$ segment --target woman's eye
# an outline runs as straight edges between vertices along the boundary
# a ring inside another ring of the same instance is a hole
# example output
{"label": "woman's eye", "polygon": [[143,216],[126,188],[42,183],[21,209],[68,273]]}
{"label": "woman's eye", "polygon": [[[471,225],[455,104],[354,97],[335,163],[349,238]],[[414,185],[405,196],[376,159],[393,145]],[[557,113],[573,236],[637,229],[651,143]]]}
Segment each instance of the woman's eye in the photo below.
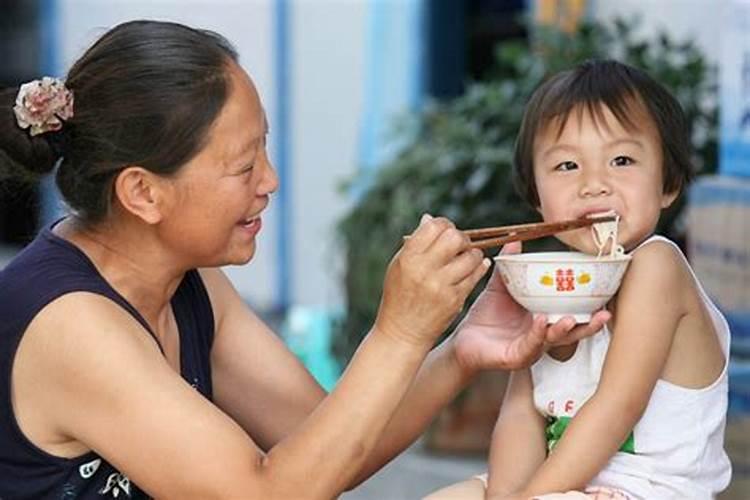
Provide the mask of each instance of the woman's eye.
{"label": "woman's eye", "polygon": [[634,163],[633,159],[627,156],[617,156],[610,162],[614,166],[626,166],[630,165]]}
{"label": "woman's eye", "polygon": [[569,171],[574,170],[578,168],[578,166],[575,162],[571,161],[566,161],[557,165],[555,168],[556,171]]}

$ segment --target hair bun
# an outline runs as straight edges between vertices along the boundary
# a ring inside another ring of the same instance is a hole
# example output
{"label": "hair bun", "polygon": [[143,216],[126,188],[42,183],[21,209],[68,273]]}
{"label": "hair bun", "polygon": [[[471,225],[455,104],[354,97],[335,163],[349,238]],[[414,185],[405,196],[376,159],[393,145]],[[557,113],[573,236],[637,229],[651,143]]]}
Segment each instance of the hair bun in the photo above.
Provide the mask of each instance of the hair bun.
{"label": "hair bun", "polygon": [[13,109],[19,87],[0,88],[0,174],[4,177],[16,177],[20,179],[35,180],[52,171],[65,148],[65,134],[55,133],[44,134],[33,137],[25,130],[19,127]]}

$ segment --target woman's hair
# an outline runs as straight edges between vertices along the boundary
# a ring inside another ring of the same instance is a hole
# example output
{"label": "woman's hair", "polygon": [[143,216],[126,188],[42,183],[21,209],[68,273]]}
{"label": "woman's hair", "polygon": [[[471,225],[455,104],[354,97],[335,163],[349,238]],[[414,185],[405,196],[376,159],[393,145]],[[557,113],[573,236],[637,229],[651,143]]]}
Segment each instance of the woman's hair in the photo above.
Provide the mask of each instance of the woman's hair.
{"label": "woman's hair", "polygon": [[209,130],[229,95],[229,65],[237,60],[236,51],[227,40],[215,33],[169,22],[134,21],[117,25],[96,41],[70,69],[64,85],[74,94],[74,116],[64,123],[61,130],[33,136],[18,126],[12,109],[19,87],[0,90],[0,169],[17,177],[38,177],[52,171],[61,158],[56,174],[56,183],[66,203],[77,216],[88,222],[96,222],[104,218],[110,207],[114,179],[121,170],[130,165],[138,165],[160,175],[171,175],[204,148]]}
{"label": "woman's hair", "polygon": [[587,112],[596,123],[604,123],[603,107],[608,108],[624,128],[632,130],[639,127],[634,120],[644,111],[649,116],[659,133],[663,160],[663,193],[681,192],[693,176],[692,152],[688,124],[680,104],[667,90],[643,71],[619,62],[610,60],[598,61],[592,60],[583,63],[570,70],[559,73],[543,83],[533,94],[526,108],[515,147],[514,160],[514,182],[521,196],[534,207],[540,206],[534,177],[533,162],[533,146],[537,134],[554,121],[559,125],[558,134],[562,133],[570,112]]}

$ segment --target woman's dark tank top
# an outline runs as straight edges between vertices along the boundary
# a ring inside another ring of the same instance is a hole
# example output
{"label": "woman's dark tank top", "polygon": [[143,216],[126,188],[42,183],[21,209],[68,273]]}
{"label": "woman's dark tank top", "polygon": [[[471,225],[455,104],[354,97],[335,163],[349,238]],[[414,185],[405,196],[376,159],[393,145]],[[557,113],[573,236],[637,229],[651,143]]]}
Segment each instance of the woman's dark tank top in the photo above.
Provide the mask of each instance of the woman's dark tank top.
{"label": "woman's dark tank top", "polygon": [[[103,295],[123,307],[153,336],[152,330],[138,312],[106,282],[86,255],[71,243],[55,235],[49,227],[45,229],[0,272],[0,500],[43,499],[135,499],[148,498],[136,485],[93,451],[72,459],[53,456],[38,448],[25,437],[17,424],[11,402],[11,372],[14,357],[21,338],[33,318],[49,303],[67,293],[82,291]],[[214,319],[208,295],[198,272],[193,270],[186,273],[171,302],[179,331],[181,376],[208,399],[212,398],[210,355],[214,332]]]}

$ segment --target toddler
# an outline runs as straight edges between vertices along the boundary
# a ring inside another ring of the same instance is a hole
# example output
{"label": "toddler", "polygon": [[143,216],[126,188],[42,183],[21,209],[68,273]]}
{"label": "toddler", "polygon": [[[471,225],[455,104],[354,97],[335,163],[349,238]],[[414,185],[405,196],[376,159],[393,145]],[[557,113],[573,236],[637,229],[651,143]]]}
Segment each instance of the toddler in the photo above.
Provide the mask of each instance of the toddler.
{"label": "toddler", "polygon": [[[632,259],[616,296],[607,304],[613,319],[597,334],[574,345],[550,348],[531,368],[512,373],[493,436],[488,474],[451,486],[428,497],[432,500],[452,498],[523,499],[530,498],[712,499],[730,483],[731,467],[723,445],[728,395],[727,371],[730,333],[725,319],[706,295],[678,246],[654,233],[661,211],[672,204],[691,178],[690,142],[686,119],[676,99],[644,72],[616,61],[589,61],[549,79],[535,92],[527,106],[516,145],[515,168],[517,187],[548,222],[613,211],[619,216],[618,239]],[[583,253],[598,253],[589,227],[557,235],[564,244]]]}

